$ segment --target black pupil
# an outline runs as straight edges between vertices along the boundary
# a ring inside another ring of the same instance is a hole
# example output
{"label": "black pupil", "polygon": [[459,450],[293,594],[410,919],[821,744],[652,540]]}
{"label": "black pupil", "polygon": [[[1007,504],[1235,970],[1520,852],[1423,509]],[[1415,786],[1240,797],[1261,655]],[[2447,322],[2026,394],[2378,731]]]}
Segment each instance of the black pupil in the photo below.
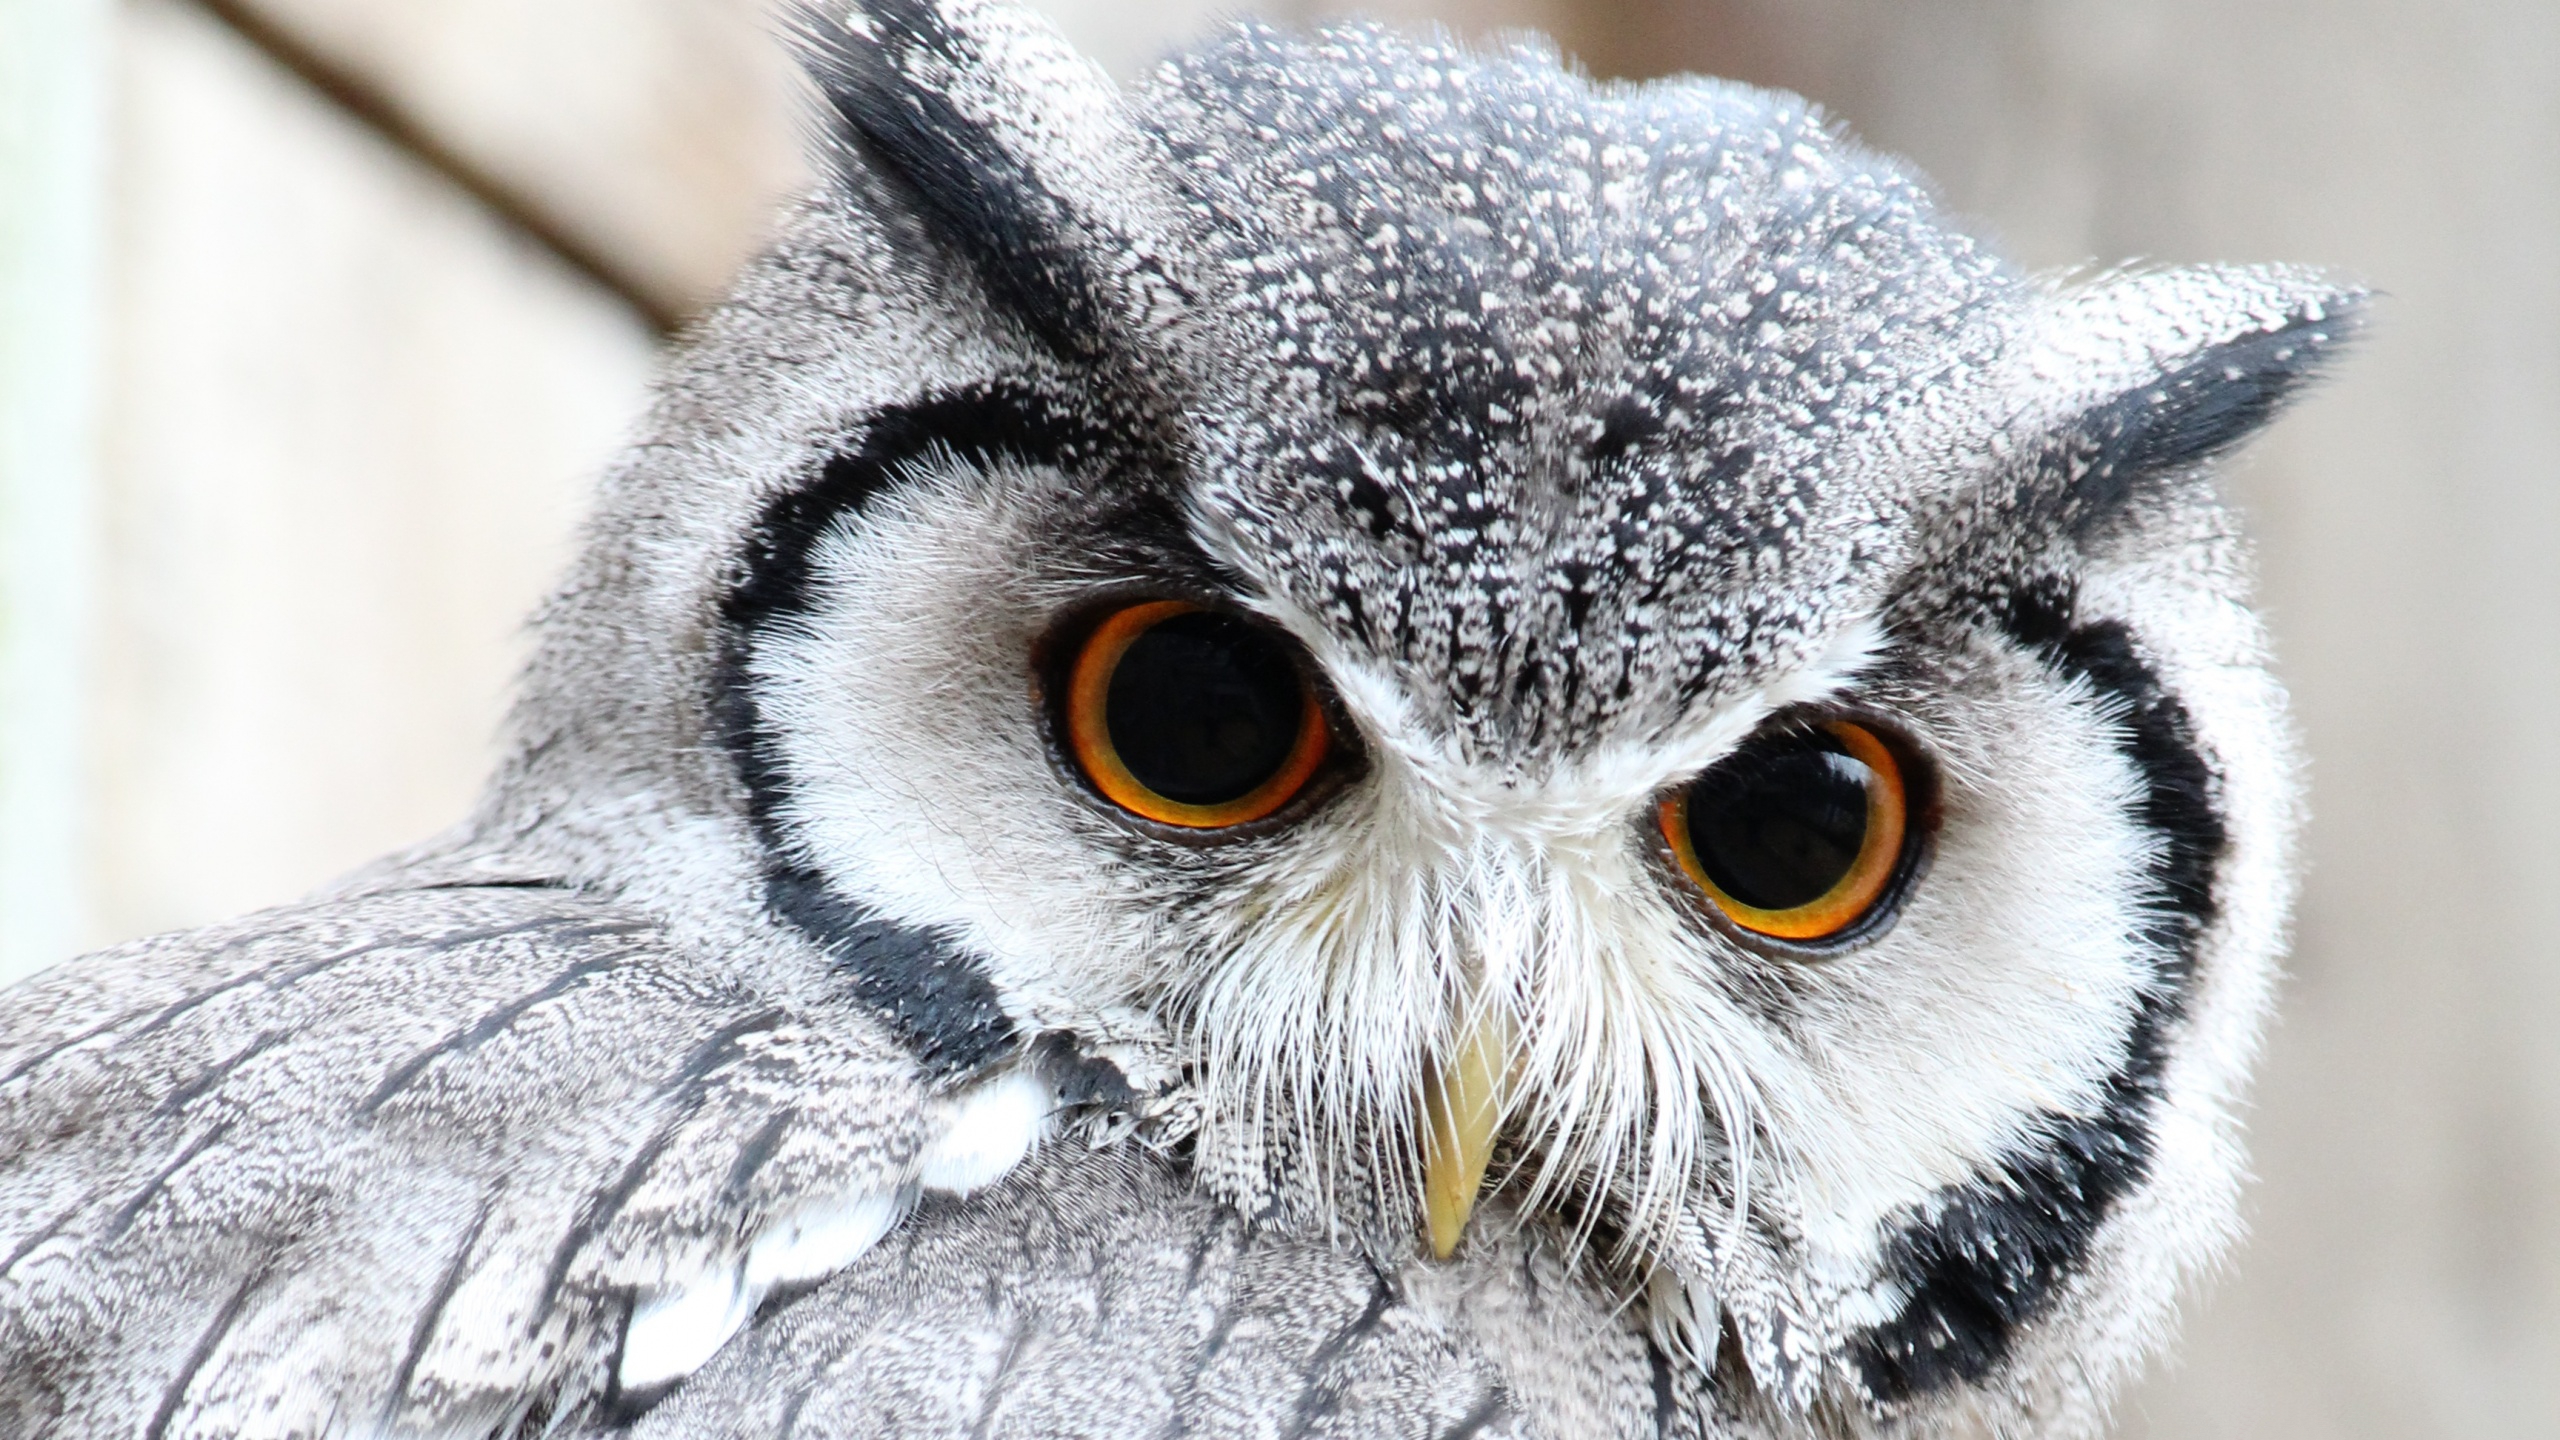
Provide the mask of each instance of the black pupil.
{"label": "black pupil", "polygon": [[1703,775],[1692,787],[1686,804],[1690,844],[1703,873],[1731,899],[1762,910],[1790,910],[1822,898],[1848,874],[1864,846],[1868,822],[1868,790],[1876,777],[1825,731],[1779,734],[1753,741]]}
{"label": "black pupil", "polygon": [[1219,805],[1245,797],[1272,777],[1292,753],[1304,718],[1302,682],[1286,651],[1271,637],[1235,617],[1206,612],[1186,612],[1154,624],[1128,645],[1109,681],[1105,716],[1112,747],[1133,777],[1157,795],[1185,805]]}

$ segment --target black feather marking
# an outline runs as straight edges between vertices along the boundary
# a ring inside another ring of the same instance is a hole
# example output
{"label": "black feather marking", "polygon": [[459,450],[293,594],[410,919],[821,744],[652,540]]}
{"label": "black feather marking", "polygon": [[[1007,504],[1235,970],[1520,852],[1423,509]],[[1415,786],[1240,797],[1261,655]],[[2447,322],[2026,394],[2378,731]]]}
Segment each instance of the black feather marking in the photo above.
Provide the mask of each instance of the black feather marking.
{"label": "black feather marking", "polygon": [[939,453],[983,463],[1002,457],[1073,470],[1110,458],[1119,447],[1087,418],[1073,415],[1021,387],[992,386],[933,397],[871,415],[856,446],[831,457],[811,480],[772,500],[746,538],[742,572],[723,602],[723,617],[733,637],[750,636],[777,618],[805,614],[811,606],[815,544],[842,518],[857,513],[878,493],[896,486],[905,467]]}
{"label": "black feather marking", "polygon": [[2273,330],[2255,332],[2203,350],[2157,380],[2084,412],[2047,452],[2045,469],[2057,480],[2070,527],[2080,532],[2116,513],[2146,480],[2183,471],[2220,456],[2267,424],[2285,404],[2319,378],[2357,322],[2354,313],[2323,309],[2318,320],[2302,314]]}
{"label": "black feather marking", "polygon": [[260,1265],[241,1281],[197,1339],[184,1363],[166,1384],[151,1419],[142,1432],[146,1440],[162,1440],[175,1417],[188,1388],[244,1312],[253,1294],[265,1284],[275,1268],[276,1256],[272,1247]]}
{"label": "black feather marking", "polygon": [[1230,1214],[1222,1211],[1214,1224],[1202,1228],[1190,1248],[1185,1267],[1183,1292],[1186,1297],[1198,1290],[1208,1259],[1224,1239],[1231,1222]]}
{"label": "black feather marking", "polygon": [[969,1432],[970,1440],[984,1440],[994,1425],[1000,1405],[1033,1338],[1035,1325],[1033,1316],[1026,1312],[1018,1318],[999,1357],[995,1373],[989,1377],[977,1416]]}
{"label": "black feather marking", "polygon": [[1211,1328],[1192,1354],[1184,1376],[1179,1400],[1156,1440],[1179,1440],[1193,1432],[1186,1408],[1196,1396],[1209,1368],[1223,1351],[1241,1315],[1242,1305],[1231,1290],[1219,1302]]}
{"label": "black feather marking", "polygon": [[1349,1350],[1375,1332],[1395,1302],[1394,1289],[1383,1272],[1374,1274],[1372,1291],[1362,1311],[1325,1340],[1303,1366],[1306,1378],[1287,1437],[1298,1440],[1313,1434],[1317,1425],[1338,1411],[1344,1389],[1340,1378],[1332,1373]]}
{"label": "black feather marking", "polygon": [[1664,425],[1659,405],[1634,396],[1623,396],[1608,405],[1601,415],[1601,429],[1591,448],[1591,458],[1595,464],[1604,466],[1616,462],[1637,446],[1656,439],[1663,433]]}
{"label": "black feather marking", "polygon": [[1670,1440],[1677,1412],[1671,1360],[1659,1345],[1648,1341],[1647,1348],[1654,1412],[1654,1423],[1657,1440]]}
{"label": "black feather marking", "polygon": [[[134,1037],[155,1033],[209,1001],[247,985],[264,983],[281,990],[346,962],[383,951],[421,945],[446,951],[469,944],[549,928],[562,923],[560,917],[547,917],[531,922],[459,932],[426,940],[410,934],[385,937],[298,963],[258,966],[171,1003],[131,1030]],[[63,1039],[31,1055],[0,1078],[0,1086],[14,1082],[64,1052],[125,1027],[133,1017],[121,1014]]]}
{"label": "black feather marking", "polygon": [[1192,1353],[1184,1375],[1175,1409],[1157,1440],[1176,1440],[1190,1433],[1191,1425],[1183,1410],[1197,1395],[1209,1368],[1222,1353],[1246,1307],[1232,1280],[1245,1256],[1253,1247],[1257,1232],[1232,1211],[1222,1209],[1217,1224],[1206,1232],[1191,1254],[1185,1282],[1185,1297],[1196,1292],[1205,1274],[1205,1263],[1215,1242],[1232,1228],[1237,1236],[1235,1250],[1217,1272],[1226,1283],[1215,1300],[1212,1324]]}
{"label": "black feather marking", "polygon": [[[132,1032],[137,1037],[157,1032],[217,996],[252,983],[263,983],[280,992],[346,962],[386,951],[412,949],[429,954],[444,954],[496,940],[566,930],[577,936],[636,933],[654,928],[639,922],[602,923],[553,914],[525,921],[431,935],[401,934],[384,937],[300,963],[263,966],[186,997],[162,1009]],[[111,1022],[99,1031],[115,1028],[116,1022]]]}
{"label": "black feather marking", "polygon": [[453,1032],[394,1068],[355,1109],[356,1115],[371,1117],[389,1100],[403,1091],[438,1059],[470,1051],[503,1033],[530,1010],[583,985],[590,977],[618,967],[629,957],[625,954],[589,958],[572,965],[540,989],[502,1005],[468,1026]]}
{"label": "black feather marking", "polygon": [[59,1234],[70,1222],[87,1208],[88,1200],[84,1198],[26,1237],[4,1259],[0,1259],[0,1278],[4,1278],[24,1259],[47,1240]]}
{"label": "black feather marking", "polygon": [[870,0],[862,10],[872,35],[866,39],[823,17],[800,24],[805,64],[836,118],[845,144],[879,174],[898,184],[939,243],[970,264],[989,294],[1053,352],[1065,358],[1094,355],[1107,331],[1074,207],[984,125],[961,112],[941,77],[985,72],[984,60],[929,4],[914,0]]}
{"label": "black feather marking", "polygon": [[287,1038],[286,1031],[268,1031],[260,1034],[239,1051],[212,1066],[162,1098],[153,1111],[154,1118],[167,1118],[180,1114],[196,1101],[220,1086],[242,1066]]}
{"label": "black feather marking", "polygon": [[969,1073],[1005,1052],[1016,1038],[980,963],[941,935],[888,922],[835,891],[825,876],[798,860],[781,814],[792,787],[777,739],[762,718],[753,675],[753,657],[764,635],[797,623],[815,605],[815,549],[831,529],[898,482],[904,467],[936,453],[987,461],[1002,455],[1068,470],[1096,463],[1111,450],[1098,432],[1020,391],[992,389],[936,398],[874,416],[857,447],[830,458],[810,482],[771,501],[746,540],[740,575],[723,601],[723,651],[714,684],[714,721],[747,793],[749,815],[766,849],[768,909],[829,950],[858,999],[883,1016],[929,1072],[946,1077]]}
{"label": "black feather marking", "polygon": [[753,1178],[778,1150],[781,1140],[798,1117],[798,1107],[786,1106],[777,1110],[740,1149],[722,1186],[720,1194],[724,1206],[743,1204]]}
{"label": "black feather marking", "polygon": [[[595,1403],[597,1416],[607,1430],[628,1431],[647,1412],[676,1391],[683,1377],[658,1382],[634,1389],[625,1389],[618,1362],[608,1374],[604,1390]],[[621,1309],[610,1353],[618,1357],[627,1350],[630,1326],[638,1305],[637,1292],[627,1289],[621,1293]]]}
{"label": "black feather marking", "polygon": [[1122,1069],[1108,1058],[1083,1053],[1069,1034],[1055,1031],[1040,1036],[1031,1050],[1040,1071],[1056,1092],[1058,1107],[1064,1113],[1095,1112],[1109,1113],[1123,1110],[1138,1097]]}
{"label": "black feather marking", "polygon": [[554,1250],[527,1333],[536,1334],[552,1312],[576,1256],[630,1201],[682,1126],[697,1113],[707,1092],[707,1077],[738,1054],[737,1042],[746,1035],[776,1028],[787,1018],[780,1010],[769,1010],[732,1020],[699,1043],[676,1069],[666,1085],[678,1098],[647,1142],[631,1155],[614,1181],[588,1198]]}
{"label": "black feather marking", "polygon": [[125,1234],[154,1199],[158,1197],[174,1177],[226,1134],[232,1123],[227,1120],[210,1127],[187,1144],[177,1156],[124,1202],[110,1218],[101,1238],[102,1243],[113,1242]]}
{"label": "black feather marking", "polygon": [[405,1399],[418,1366],[444,1312],[469,1272],[468,1263],[495,1205],[495,1196],[483,1199],[472,1222],[440,1274],[427,1302],[412,1326],[409,1341],[387,1393],[380,1422],[382,1430],[389,1432]]}
{"label": "black feather marking", "polygon": [[2183,704],[2164,688],[2119,621],[2076,622],[2077,594],[2063,584],[2022,587],[1995,610],[1999,625],[2062,674],[2086,682],[2122,710],[2122,750],[2144,781],[2134,817],[2158,842],[2146,879],[2145,920],[2136,940],[2153,956],[2154,978],[2138,994],[2127,1031],[2124,1057],[2107,1079],[2095,1114],[2043,1114],[2035,1128],[2037,1143],[2005,1157],[1988,1176],[1944,1191],[1888,1239],[1885,1268],[1907,1297],[1897,1316],[1852,1341],[1851,1356],[1871,1397],[1885,1404],[1989,1374],[2006,1358],[2017,1330],[2038,1316],[2082,1265],[2099,1229],[2117,1202],[2147,1177],[2153,1154],[2153,1113],[2167,1056],[2167,1031],[2183,1013],[2201,942],[2216,914],[2215,875],[2228,835],[2212,795],[2213,778]]}
{"label": "black feather marking", "polygon": [[1509,1406],[1503,1390],[1490,1387],[1471,1410],[1440,1436],[1438,1440],[1472,1440],[1509,1413]]}
{"label": "black feather marking", "polygon": [[862,1003],[885,1019],[928,1072],[950,1077],[972,1072],[1010,1050],[1016,1032],[980,962],[941,934],[888,921],[845,899],[816,872],[798,867],[775,869],[767,879],[767,902],[772,911],[826,946],[839,974]]}

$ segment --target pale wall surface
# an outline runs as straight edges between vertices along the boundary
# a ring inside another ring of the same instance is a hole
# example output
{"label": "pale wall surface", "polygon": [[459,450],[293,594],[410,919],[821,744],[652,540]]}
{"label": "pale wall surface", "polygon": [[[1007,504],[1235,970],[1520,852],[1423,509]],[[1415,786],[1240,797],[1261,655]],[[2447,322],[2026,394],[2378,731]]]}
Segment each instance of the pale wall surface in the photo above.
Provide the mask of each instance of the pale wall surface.
{"label": "pale wall surface", "polygon": [[520,623],[561,566],[585,490],[641,406],[652,340],[630,313],[372,135],[355,127],[194,7],[143,0],[123,12],[111,213],[111,321],[89,704],[92,937],[103,941],[287,900],[367,857],[457,822],[489,764]]}
{"label": "pale wall surface", "polygon": [[658,312],[682,316],[714,300],[758,241],[770,207],[805,181],[798,140],[805,92],[764,0],[219,0],[215,8],[278,31],[277,40],[305,49],[359,102],[372,101],[499,186],[527,212],[585,248]]}
{"label": "pale wall surface", "polygon": [[[2339,266],[2388,290],[2371,345],[2235,477],[2263,542],[2267,597],[2316,767],[2313,865],[2296,968],[2259,1096],[2257,1237],[2194,1324],[2183,1364],[2135,1397],[2126,1433],[2169,1438],[2560,1435],[2560,943],[2539,916],[2560,867],[2560,761],[2540,734],[2560,692],[2560,302],[2560,9],[2541,0],[2036,3],[2032,0],[1507,0],[1465,9],[1462,28],[1543,23],[1607,74],[1699,67],[1808,90],[1881,145],[1909,153],[2030,264],[2130,257],[2303,260]],[[95,666],[97,936],[273,902],[462,813],[484,755],[514,620],[539,588],[591,463],[637,402],[646,345],[635,316],[700,304],[798,173],[751,0],[236,0],[468,167],[495,211],[330,113],[330,103],[162,0],[126,26],[130,81],[116,155],[114,432]],[[1053,0],[1064,25],[1121,75],[1226,6]],[[569,237],[625,287],[626,304],[508,235],[509,212]],[[1405,0],[1381,8],[1406,21],[1450,9]],[[1334,6],[1300,0],[1266,12],[1301,19]]]}
{"label": "pale wall surface", "polygon": [[0,982],[27,960],[69,953],[87,927],[87,869],[79,847],[88,797],[81,770],[92,494],[86,479],[96,472],[107,107],[112,8],[108,0],[0,0]]}

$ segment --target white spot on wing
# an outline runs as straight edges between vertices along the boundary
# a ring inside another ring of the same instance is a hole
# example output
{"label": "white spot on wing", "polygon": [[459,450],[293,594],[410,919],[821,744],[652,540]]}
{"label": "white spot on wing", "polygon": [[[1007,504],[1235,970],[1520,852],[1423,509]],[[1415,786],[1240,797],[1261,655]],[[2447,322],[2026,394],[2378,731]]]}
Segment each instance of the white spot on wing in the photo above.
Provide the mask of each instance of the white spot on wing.
{"label": "white spot on wing", "polygon": [[747,1320],[761,1294],[740,1285],[734,1271],[702,1275],[695,1283],[659,1292],[636,1305],[627,1331],[617,1376],[625,1392],[645,1391],[686,1377],[714,1356]]}
{"label": "white spot on wing", "polygon": [[[707,1362],[735,1335],[773,1286],[819,1279],[854,1262],[880,1240],[905,1212],[905,1197],[898,1193],[862,1193],[806,1205],[772,1222],[753,1240],[735,1269],[708,1272],[651,1294],[635,1307],[618,1366],[619,1382],[625,1391],[646,1390],[685,1378]],[[930,1189],[964,1195],[1000,1180],[1027,1156],[1045,1133],[1055,1098],[1051,1088],[1033,1071],[1018,1070],[986,1082],[947,1102],[942,1130],[917,1159],[913,1182]]]}
{"label": "white spot on wing", "polygon": [[952,1103],[944,1130],[918,1158],[917,1181],[928,1189],[963,1194],[977,1190],[1003,1177],[1030,1152],[1045,1130],[1053,1100],[1050,1088],[1035,1075],[1018,1070],[977,1087]]}
{"label": "white spot on wing", "polygon": [[805,1207],[771,1224],[750,1246],[744,1265],[744,1285],[759,1295],[773,1285],[816,1279],[854,1262],[894,1226],[904,1209],[895,1195],[873,1194]]}

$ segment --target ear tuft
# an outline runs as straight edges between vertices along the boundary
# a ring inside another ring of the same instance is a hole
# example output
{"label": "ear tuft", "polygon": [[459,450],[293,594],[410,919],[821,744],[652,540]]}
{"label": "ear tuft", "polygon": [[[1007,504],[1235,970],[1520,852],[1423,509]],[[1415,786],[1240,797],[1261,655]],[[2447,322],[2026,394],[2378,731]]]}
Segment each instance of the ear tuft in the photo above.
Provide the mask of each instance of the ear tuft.
{"label": "ear tuft", "polygon": [[2041,384],[2065,389],[2064,409],[2049,424],[2044,454],[2074,528],[2084,528],[2119,509],[2146,481],[2210,462],[2252,436],[2317,379],[2361,328],[2367,292],[2295,268],[2196,268],[2118,276],[2059,296],[2047,340],[2031,362]]}
{"label": "ear tuft", "polygon": [[832,113],[841,150],[835,158],[891,180],[939,243],[971,266],[992,300],[1062,358],[1092,361],[1184,305],[1185,295],[1165,257],[1180,252],[1170,241],[1172,208],[1160,192],[1156,151],[1132,123],[1115,85],[1041,17],[1002,0],[864,0],[846,10],[798,6],[791,16],[805,63]]}

